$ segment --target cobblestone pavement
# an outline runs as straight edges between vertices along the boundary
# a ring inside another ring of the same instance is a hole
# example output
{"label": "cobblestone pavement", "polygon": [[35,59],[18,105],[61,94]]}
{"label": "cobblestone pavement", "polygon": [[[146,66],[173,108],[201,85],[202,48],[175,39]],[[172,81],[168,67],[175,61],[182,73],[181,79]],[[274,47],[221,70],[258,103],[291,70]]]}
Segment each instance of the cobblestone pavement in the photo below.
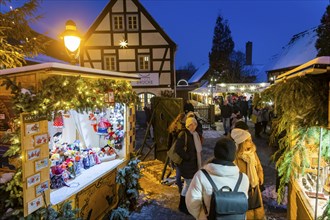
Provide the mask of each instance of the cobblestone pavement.
{"label": "cobblestone pavement", "polygon": [[[140,163],[143,167],[142,172],[143,176],[140,180],[140,184],[143,190],[140,193],[139,209],[131,214],[129,219],[134,220],[151,220],[155,219],[160,220],[174,219],[183,220],[195,219],[193,217],[182,213],[178,211],[179,197],[178,189],[175,184],[169,185],[161,184],[160,178],[164,165],[161,161],[155,160],[152,152],[145,160]],[[275,184],[276,180],[276,175],[273,163],[270,162],[270,157],[273,153],[274,149],[268,146],[268,135],[263,133],[261,138],[254,138],[254,125],[250,122],[248,122],[253,139],[257,147],[257,152],[263,166],[265,178],[264,185],[266,188]],[[215,143],[223,134],[222,124],[218,121],[216,124],[216,130],[204,130],[204,138],[202,157],[204,163],[213,156],[213,148]],[[263,198],[266,214],[268,220],[282,220],[286,219],[286,206],[278,206],[274,198]],[[145,128],[139,127],[136,131],[137,142],[136,147],[142,146],[142,142],[145,134]],[[175,176],[175,171],[173,171],[170,177]],[[146,153],[148,149],[144,149],[144,153]],[[169,167],[167,171],[169,173]]]}

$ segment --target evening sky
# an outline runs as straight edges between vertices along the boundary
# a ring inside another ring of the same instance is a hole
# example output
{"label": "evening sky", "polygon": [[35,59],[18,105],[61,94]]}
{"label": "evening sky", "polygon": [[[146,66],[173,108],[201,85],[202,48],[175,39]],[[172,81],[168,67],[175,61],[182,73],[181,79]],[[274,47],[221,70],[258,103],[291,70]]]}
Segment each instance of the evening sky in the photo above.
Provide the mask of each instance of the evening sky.
{"label": "evening sky", "polygon": [[[220,14],[227,20],[235,43],[235,50],[239,50],[245,53],[245,45],[247,41],[253,42],[253,64],[264,64],[284,46],[288,43],[292,36],[296,34],[319,25],[321,17],[325,12],[330,0],[141,0],[140,2],[174,42],[177,44],[176,61],[176,68],[184,66],[189,62],[193,63],[197,68],[203,64],[208,62],[208,54],[211,49],[214,29],[217,16]],[[44,0],[39,8],[38,13],[42,13],[44,17],[35,24],[32,25],[36,30],[49,36],[58,39],[59,34],[65,30],[65,23],[69,18],[75,21],[79,30],[84,34],[100,13],[109,1],[107,0]],[[8,9],[2,7],[1,12]],[[19,0],[20,4],[25,1]],[[15,3],[11,4],[15,7]]]}

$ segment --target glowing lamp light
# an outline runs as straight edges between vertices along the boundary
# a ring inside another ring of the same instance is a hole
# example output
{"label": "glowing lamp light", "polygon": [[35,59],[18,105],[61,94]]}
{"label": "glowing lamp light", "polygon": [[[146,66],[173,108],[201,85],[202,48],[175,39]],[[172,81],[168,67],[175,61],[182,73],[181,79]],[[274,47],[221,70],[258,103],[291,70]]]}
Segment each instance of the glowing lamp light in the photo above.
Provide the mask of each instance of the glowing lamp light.
{"label": "glowing lamp light", "polygon": [[64,36],[64,42],[65,46],[70,52],[74,52],[79,48],[81,40],[79,37],[73,36]]}
{"label": "glowing lamp light", "polygon": [[64,45],[66,49],[66,51],[71,60],[70,61],[72,65],[76,65],[78,57],[79,57],[80,53],[81,36],[77,29],[75,22],[71,20],[68,20],[65,25],[65,31],[60,35],[64,42]]}
{"label": "glowing lamp light", "polygon": [[219,85],[222,87],[226,87],[226,84],[222,83]]}
{"label": "glowing lamp light", "polygon": [[257,88],[255,86],[251,86],[250,88],[251,90],[255,90]]}
{"label": "glowing lamp light", "polygon": [[68,20],[66,23],[66,29],[62,35],[63,35],[64,43],[66,48],[71,52],[75,52],[79,47],[81,42],[81,38],[80,35],[77,30],[75,22],[71,20]]}
{"label": "glowing lamp light", "polygon": [[234,90],[236,88],[234,86],[230,86],[229,88],[230,90]]}

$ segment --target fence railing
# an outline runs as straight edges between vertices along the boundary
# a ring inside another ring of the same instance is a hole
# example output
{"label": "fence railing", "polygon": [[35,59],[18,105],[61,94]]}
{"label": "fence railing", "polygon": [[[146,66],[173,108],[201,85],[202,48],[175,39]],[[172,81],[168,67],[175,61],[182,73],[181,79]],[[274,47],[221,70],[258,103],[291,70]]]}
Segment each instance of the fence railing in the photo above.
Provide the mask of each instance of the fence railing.
{"label": "fence railing", "polygon": [[208,129],[210,128],[210,126],[214,125],[215,120],[215,116],[214,105],[207,105],[203,106],[194,106],[195,112],[198,112],[199,116],[203,122],[203,128]]}

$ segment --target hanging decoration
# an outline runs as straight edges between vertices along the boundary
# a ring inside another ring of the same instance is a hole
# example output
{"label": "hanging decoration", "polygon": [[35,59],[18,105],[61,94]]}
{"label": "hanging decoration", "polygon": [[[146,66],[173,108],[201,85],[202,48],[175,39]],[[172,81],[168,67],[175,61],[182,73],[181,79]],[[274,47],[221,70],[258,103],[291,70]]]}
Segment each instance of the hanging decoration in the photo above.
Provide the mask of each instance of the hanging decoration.
{"label": "hanging decoration", "polygon": [[61,112],[55,116],[53,123],[53,127],[56,128],[63,128],[64,126],[64,122],[62,113]]}

